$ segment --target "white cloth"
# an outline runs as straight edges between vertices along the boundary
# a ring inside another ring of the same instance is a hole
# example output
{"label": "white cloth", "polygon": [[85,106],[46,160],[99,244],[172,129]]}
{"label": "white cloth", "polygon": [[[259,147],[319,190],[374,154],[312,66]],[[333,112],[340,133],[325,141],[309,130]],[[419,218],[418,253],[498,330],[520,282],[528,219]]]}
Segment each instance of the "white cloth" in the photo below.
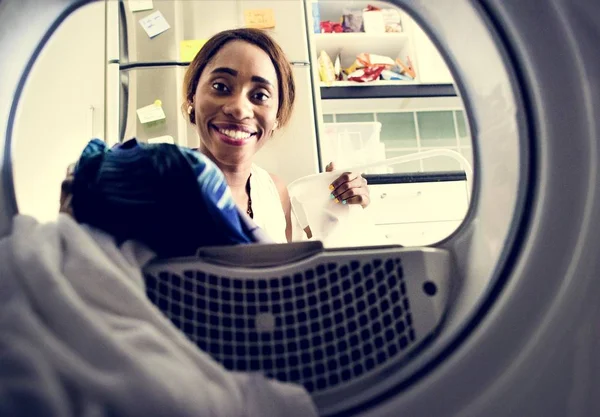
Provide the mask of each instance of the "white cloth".
{"label": "white cloth", "polygon": [[254,222],[276,243],[287,243],[286,232],[286,220],[278,190],[270,174],[265,170],[253,163],[251,170],[250,187]]}
{"label": "white cloth", "polygon": [[67,215],[60,215],[57,222],[41,225],[28,216],[15,217],[12,235],[0,241],[0,416],[7,416],[183,416],[315,416],[317,411],[304,388],[267,379],[261,375],[229,372],[191,342],[147,299],[140,267],[153,254],[131,241],[118,248],[109,235],[79,225]]}

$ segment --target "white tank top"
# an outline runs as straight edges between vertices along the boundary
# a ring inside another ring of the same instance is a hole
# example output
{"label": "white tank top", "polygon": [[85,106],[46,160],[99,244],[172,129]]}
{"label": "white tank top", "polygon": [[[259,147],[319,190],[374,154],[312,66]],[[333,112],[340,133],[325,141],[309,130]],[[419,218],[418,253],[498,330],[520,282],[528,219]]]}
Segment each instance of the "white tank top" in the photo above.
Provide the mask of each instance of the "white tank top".
{"label": "white tank top", "polygon": [[286,232],[286,221],[279,193],[273,179],[267,171],[254,164],[251,169],[250,186],[250,196],[252,200],[253,220],[270,238],[277,243],[287,243]]}

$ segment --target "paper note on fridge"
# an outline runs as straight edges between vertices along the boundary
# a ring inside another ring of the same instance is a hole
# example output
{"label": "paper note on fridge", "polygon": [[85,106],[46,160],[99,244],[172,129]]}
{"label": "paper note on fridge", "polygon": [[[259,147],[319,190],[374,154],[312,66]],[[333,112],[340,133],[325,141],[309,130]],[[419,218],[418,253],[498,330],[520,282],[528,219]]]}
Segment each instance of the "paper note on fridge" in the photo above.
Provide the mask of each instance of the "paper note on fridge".
{"label": "paper note on fridge", "polygon": [[249,10],[244,10],[244,18],[246,27],[253,28],[262,29],[266,29],[275,28],[275,20],[274,13],[272,9],[253,9]]}
{"label": "paper note on fridge", "polygon": [[160,11],[157,11],[140,20],[139,22],[150,38],[152,38],[162,33],[170,28],[170,26]]}
{"label": "paper note on fridge", "polygon": [[184,40],[180,41],[180,62],[192,62],[198,52],[207,41],[206,39],[199,39],[197,40]]}
{"label": "paper note on fridge", "polygon": [[147,143],[151,144],[166,143],[171,144],[175,144],[174,138],[173,137],[169,135],[165,135],[165,136],[150,138],[147,141]]}
{"label": "paper note on fridge", "polygon": [[137,114],[141,124],[149,123],[155,121],[161,120],[167,118],[161,105],[152,104],[147,106],[137,109]]}
{"label": "paper note on fridge", "polygon": [[129,0],[128,2],[129,8],[131,12],[135,12],[149,10],[153,9],[153,1],[151,0]]}

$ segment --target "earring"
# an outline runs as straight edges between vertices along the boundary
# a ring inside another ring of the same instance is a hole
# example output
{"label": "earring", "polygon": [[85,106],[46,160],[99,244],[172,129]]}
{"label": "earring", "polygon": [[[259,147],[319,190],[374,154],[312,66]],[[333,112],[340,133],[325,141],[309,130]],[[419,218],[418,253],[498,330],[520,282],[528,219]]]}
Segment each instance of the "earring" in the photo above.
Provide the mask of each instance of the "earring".
{"label": "earring", "polygon": [[193,109],[192,105],[189,105],[187,109],[187,110],[188,115],[192,115],[191,114],[193,110]]}

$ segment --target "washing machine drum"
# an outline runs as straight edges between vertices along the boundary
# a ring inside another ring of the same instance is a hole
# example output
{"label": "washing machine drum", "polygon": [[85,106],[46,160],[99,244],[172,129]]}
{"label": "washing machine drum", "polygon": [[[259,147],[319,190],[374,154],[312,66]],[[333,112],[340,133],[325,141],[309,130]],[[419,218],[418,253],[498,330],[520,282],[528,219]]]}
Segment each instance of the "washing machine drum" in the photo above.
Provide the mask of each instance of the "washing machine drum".
{"label": "washing machine drum", "polygon": [[[600,372],[599,281],[600,200],[598,191],[598,146],[600,114],[600,1],[552,0],[546,2],[441,0],[396,2],[429,32],[451,69],[467,113],[474,144],[475,179],[468,216],[455,233],[441,243],[427,248],[388,247],[326,251],[317,243],[282,245],[265,250],[260,246],[202,251],[197,258],[155,262],[145,270],[148,297],[196,344],[231,370],[261,371],[273,378],[303,384],[313,397],[322,415],[423,416],[600,415]],[[11,173],[11,136],[16,110],[28,72],[48,37],[71,11],[85,2],[49,0],[42,9],[34,0],[8,1],[0,3],[2,74],[0,104],[1,143],[0,234],[10,234],[12,216],[17,212]]]}

